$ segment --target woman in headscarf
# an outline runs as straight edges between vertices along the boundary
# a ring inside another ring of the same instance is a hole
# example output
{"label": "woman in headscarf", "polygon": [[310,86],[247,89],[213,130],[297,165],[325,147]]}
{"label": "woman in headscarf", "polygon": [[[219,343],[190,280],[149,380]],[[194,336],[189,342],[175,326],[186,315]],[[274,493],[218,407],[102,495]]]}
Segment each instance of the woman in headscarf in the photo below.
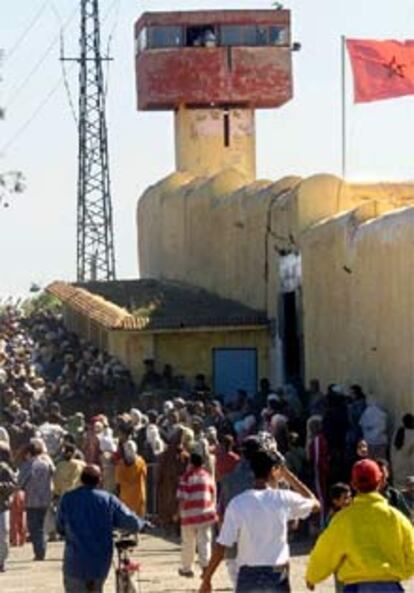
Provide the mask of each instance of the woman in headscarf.
{"label": "woman in headscarf", "polygon": [[158,461],[156,474],[157,512],[160,523],[163,527],[172,527],[176,522],[178,525],[178,508],[177,491],[180,478],[187,468],[189,458],[189,454],[183,446],[184,433],[179,427],[173,437],[172,441],[164,452],[158,457]]}
{"label": "woman in headscarf", "polygon": [[312,488],[316,494],[321,506],[320,515],[320,527],[324,525],[325,514],[327,510],[327,505],[329,466],[329,455],[328,444],[322,429],[322,417],[318,415],[314,415],[309,418],[307,422],[306,447],[306,454],[311,466],[313,484]]}
{"label": "woman in headscarf", "polygon": [[147,467],[144,459],[137,454],[137,447],[134,441],[128,439],[123,446],[123,457],[118,463],[115,469],[115,480],[117,487],[118,494],[122,502],[139,516],[144,518],[146,507],[146,487]]}
{"label": "woman in headscarf", "polygon": [[85,441],[84,450],[85,460],[87,464],[100,465],[100,458],[101,454],[99,436],[104,432],[104,426],[102,422],[96,418],[93,418],[88,426],[85,437]]}
{"label": "woman in headscarf", "polygon": [[148,457],[147,461],[151,463],[155,463],[158,457],[165,449],[165,444],[161,437],[159,429],[156,424],[149,424],[146,428],[146,448]]}
{"label": "woman in headscarf", "polygon": [[113,437],[112,430],[108,427],[105,432],[99,435],[100,450],[101,452],[100,459],[100,463],[102,471],[102,488],[109,492],[114,493],[116,489],[115,476],[115,465],[114,456],[117,450],[117,444]]}
{"label": "woman in headscarf", "polygon": [[397,488],[401,488],[405,486],[407,476],[414,475],[414,414],[406,413],[402,419],[402,425],[396,431],[392,439],[391,456],[393,483]]}
{"label": "woman in headscarf", "polygon": [[146,436],[146,432],[147,418],[141,411],[136,408],[132,408],[129,413],[130,421],[131,436],[130,438],[136,443],[138,451],[142,451],[145,445]]}
{"label": "woman in headscarf", "polygon": [[154,423],[149,423],[145,430],[146,432],[146,436],[145,447],[143,452],[143,456],[148,465],[147,486],[147,513],[151,516],[156,515],[157,507],[156,480],[157,461],[159,457],[164,451],[166,446],[163,440],[162,440],[158,426]]}

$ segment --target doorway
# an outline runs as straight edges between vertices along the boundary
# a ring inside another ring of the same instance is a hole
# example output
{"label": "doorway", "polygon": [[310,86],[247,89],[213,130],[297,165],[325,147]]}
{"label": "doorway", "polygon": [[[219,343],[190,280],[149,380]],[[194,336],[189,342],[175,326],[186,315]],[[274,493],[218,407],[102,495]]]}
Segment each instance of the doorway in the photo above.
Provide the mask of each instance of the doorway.
{"label": "doorway", "polygon": [[281,294],[281,310],[280,312],[283,355],[284,381],[289,383],[292,382],[296,383],[301,377],[302,372],[301,355],[301,342],[298,315],[299,305],[298,301],[300,297],[299,291],[286,292]]}

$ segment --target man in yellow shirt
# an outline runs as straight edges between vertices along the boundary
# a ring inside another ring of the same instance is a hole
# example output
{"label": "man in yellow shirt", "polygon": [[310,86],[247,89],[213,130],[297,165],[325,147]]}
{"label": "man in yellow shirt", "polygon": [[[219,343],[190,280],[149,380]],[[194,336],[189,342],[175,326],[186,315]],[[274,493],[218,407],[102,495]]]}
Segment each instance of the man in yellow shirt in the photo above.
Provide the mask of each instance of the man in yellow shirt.
{"label": "man in yellow shirt", "polygon": [[56,471],[54,475],[54,495],[60,497],[66,493],[80,486],[81,482],[81,474],[86,465],[84,461],[75,458],[76,451],[75,446],[69,444],[65,446],[63,453],[63,458],[56,466]]}
{"label": "man in yellow shirt", "polygon": [[310,556],[306,577],[308,589],[314,590],[316,584],[324,580],[332,574],[336,574],[339,580],[345,584],[344,593],[399,593],[404,591],[400,582],[414,576],[414,529],[409,520],[398,511],[389,505],[387,501],[378,491],[381,480],[381,471],[376,462],[368,459],[355,463],[352,472],[352,484],[357,493],[352,504],[338,513],[325,531],[321,534]]}

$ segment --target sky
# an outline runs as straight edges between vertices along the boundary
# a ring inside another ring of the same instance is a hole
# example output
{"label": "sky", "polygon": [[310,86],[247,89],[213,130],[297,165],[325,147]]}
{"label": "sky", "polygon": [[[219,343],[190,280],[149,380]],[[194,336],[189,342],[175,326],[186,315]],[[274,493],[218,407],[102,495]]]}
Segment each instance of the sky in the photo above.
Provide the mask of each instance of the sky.
{"label": "sky", "polygon": [[[69,102],[78,107],[77,63],[66,62],[64,77],[60,60],[61,45],[59,32],[63,25],[64,52],[67,58],[78,54],[80,0],[14,0],[0,3],[0,47],[5,51],[1,68],[0,103],[6,110],[6,119],[0,122],[0,172],[19,170],[25,174],[27,190],[13,198],[8,209],[0,209],[0,297],[25,294],[34,282],[43,287],[55,279],[76,280],[77,127]],[[293,40],[302,43],[301,51],[293,55],[294,99],[280,109],[259,111],[257,117],[258,178],[275,179],[290,174],[306,176],[322,172],[341,174],[341,37],[383,39],[408,39],[414,36],[414,0],[289,0],[283,6],[292,10]],[[232,8],[271,8],[272,0],[100,0],[103,52],[109,50],[114,60],[109,64],[107,110],[118,279],[138,277],[136,210],[138,198],[146,188],[174,170],[173,117],[171,113],[137,112],[135,104],[134,53],[133,24],[142,11]],[[414,96],[368,104],[353,105],[351,72],[348,61],[346,68],[347,158],[347,176],[356,180],[411,180],[414,176]]]}

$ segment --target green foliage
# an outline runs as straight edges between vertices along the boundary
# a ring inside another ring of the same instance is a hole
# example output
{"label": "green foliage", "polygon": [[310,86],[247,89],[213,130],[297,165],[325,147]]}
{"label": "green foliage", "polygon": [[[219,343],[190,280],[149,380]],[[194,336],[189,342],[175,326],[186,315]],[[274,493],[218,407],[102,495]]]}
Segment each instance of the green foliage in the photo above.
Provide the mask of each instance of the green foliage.
{"label": "green foliage", "polygon": [[61,303],[59,299],[47,292],[43,292],[33,297],[31,297],[25,300],[22,305],[22,309],[26,315],[30,315],[34,313],[42,312],[46,312],[61,313]]}

